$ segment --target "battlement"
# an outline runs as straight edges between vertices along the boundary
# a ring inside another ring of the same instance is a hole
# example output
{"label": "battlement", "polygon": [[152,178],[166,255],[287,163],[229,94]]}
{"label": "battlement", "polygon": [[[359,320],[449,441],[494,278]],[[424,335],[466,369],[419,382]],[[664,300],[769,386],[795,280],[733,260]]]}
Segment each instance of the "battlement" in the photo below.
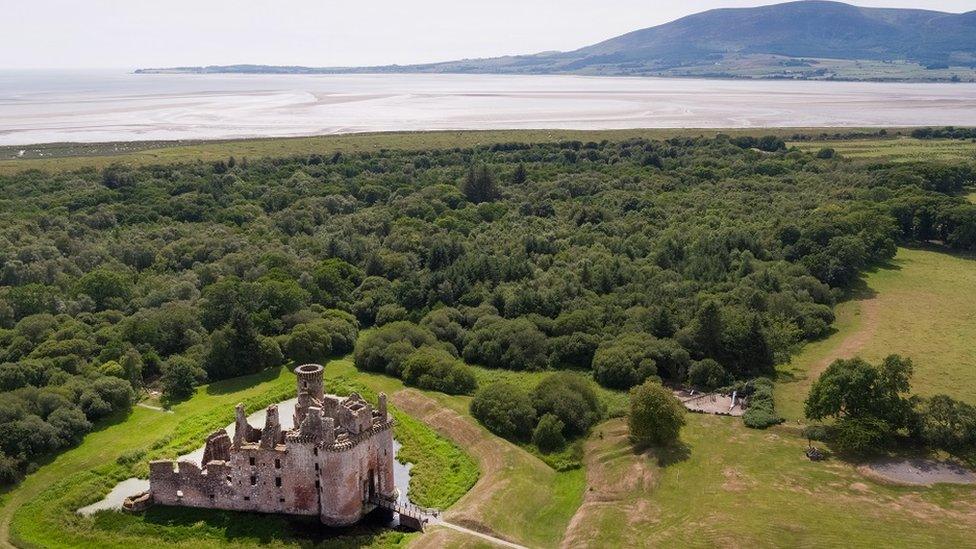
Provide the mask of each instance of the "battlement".
{"label": "battlement", "polygon": [[268,407],[264,426],[260,429],[249,424],[243,405],[237,405],[233,437],[223,428],[207,437],[201,464],[160,460],[150,463],[150,495],[153,502],[170,505],[302,515],[318,515],[323,523],[331,525],[349,524],[358,521],[363,513],[373,508],[369,502],[377,497],[394,497],[392,428],[394,421],[388,416],[386,394],[381,394],[376,408],[356,393],[346,398],[324,394],[322,378],[324,370],[321,365],[302,365],[295,369],[298,398],[296,403],[293,429],[282,429],[276,404]]}

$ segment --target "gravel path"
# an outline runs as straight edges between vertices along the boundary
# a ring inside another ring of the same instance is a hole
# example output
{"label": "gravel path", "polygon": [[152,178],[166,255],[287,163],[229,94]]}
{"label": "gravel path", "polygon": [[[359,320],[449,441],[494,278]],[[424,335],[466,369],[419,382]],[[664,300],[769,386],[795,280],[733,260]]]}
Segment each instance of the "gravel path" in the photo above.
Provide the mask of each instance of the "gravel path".
{"label": "gravel path", "polygon": [[959,484],[976,484],[976,474],[956,463],[924,459],[908,459],[906,460],[885,460],[865,466],[869,474],[894,483],[914,485],[929,486],[940,483]]}

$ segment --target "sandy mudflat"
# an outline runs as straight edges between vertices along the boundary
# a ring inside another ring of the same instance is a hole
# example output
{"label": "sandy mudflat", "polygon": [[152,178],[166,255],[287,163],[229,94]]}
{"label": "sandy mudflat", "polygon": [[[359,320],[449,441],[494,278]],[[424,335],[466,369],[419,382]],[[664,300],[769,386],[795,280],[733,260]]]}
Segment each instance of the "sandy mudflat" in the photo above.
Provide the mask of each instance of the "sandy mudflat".
{"label": "sandy mudflat", "polygon": [[199,139],[309,135],[374,131],[543,128],[564,129],[790,127],[976,125],[976,84],[947,84],[716,80],[558,76],[444,75],[139,75],[116,72],[82,73],[28,73],[0,72],[0,145],[63,142]]}
{"label": "sandy mudflat", "polygon": [[910,459],[906,460],[885,460],[865,466],[868,474],[879,477],[884,480],[900,484],[921,485],[928,486],[939,483],[962,484],[976,484],[976,474],[969,470],[955,463],[923,459]]}

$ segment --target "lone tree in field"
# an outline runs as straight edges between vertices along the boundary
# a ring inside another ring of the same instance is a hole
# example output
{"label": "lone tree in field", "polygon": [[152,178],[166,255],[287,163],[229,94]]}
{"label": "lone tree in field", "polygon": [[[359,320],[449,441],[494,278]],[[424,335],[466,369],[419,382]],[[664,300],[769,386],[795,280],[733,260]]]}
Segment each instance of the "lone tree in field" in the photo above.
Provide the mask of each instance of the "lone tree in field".
{"label": "lone tree in field", "polygon": [[835,441],[841,448],[855,453],[864,454],[876,451],[890,443],[897,431],[913,423],[913,401],[909,398],[910,380],[913,368],[911,360],[891,354],[877,367],[859,358],[835,360],[812,386],[805,405],[805,414],[808,419],[819,420],[830,418],[837,420],[833,428]]}
{"label": "lone tree in field", "polygon": [[471,165],[464,181],[461,186],[461,192],[473,203],[491,202],[499,198],[500,194],[494,178],[488,169],[483,163],[479,165]]}
{"label": "lone tree in field", "polygon": [[676,442],[679,436],[680,430],[685,424],[685,408],[677,398],[669,390],[653,380],[649,380],[631,389],[630,394],[630,411],[628,419],[631,440],[634,444],[642,446],[649,445],[667,445]]}

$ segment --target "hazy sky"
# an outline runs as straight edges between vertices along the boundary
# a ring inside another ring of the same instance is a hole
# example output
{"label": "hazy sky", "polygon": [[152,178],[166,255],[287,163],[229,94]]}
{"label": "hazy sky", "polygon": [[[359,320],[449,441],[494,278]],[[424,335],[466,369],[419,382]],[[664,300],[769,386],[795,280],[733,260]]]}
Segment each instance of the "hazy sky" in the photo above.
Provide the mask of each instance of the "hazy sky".
{"label": "hazy sky", "polygon": [[[479,2],[460,0],[24,0],[5,2],[0,11],[0,68],[51,68],[136,67],[246,63],[311,65],[316,66],[410,63],[578,48],[613,36],[711,8],[761,5],[774,2],[751,0],[494,0]],[[864,6],[912,7],[961,12],[976,9],[975,0],[859,0],[852,3]]]}

